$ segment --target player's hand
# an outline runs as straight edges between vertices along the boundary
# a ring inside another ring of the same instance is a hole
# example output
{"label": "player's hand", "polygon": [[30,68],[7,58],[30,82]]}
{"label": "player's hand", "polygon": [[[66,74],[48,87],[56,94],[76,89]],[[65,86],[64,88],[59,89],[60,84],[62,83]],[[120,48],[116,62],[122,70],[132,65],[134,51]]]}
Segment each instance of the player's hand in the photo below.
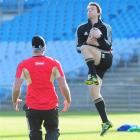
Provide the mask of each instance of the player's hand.
{"label": "player's hand", "polygon": [[23,99],[17,99],[16,103],[13,103],[13,104],[15,111],[19,112],[17,111],[19,111],[19,104],[21,104],[22,100]]}
{"label": "player's hand", "polygon": [[61,112],[67,112],[70,106],[70,103],[67,102],[67,100],[64,100],[64,104],[63,102],[64,105],[63,110],[62,108]]}
{"label": "player's hand", "polygon": [[91,36],[89,36],[86,42],[87,45],[99,46],[99,44],[96,38],[95,38]]}

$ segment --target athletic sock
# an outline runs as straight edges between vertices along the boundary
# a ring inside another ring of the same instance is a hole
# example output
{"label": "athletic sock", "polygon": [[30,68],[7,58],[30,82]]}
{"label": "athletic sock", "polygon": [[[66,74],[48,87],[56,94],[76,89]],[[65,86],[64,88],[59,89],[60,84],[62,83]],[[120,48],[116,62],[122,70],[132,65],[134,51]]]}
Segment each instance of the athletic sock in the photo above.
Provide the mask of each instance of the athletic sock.
{"label": "athletic sock", "polygon": [[103,98],[99,98],[95,100],[94,101],[95,105],[99,114],[101,118],[103,123],[104,123],[109,121],[107,117],[105,106],[105,104]]}
{"label": "athletic sock", "polygon": [[90,75],[96,77],[98,77],[96,75],[96,71],[93,58],[89,58],[84,60],[86,61],[89,71],[88,70],[88,75]]}

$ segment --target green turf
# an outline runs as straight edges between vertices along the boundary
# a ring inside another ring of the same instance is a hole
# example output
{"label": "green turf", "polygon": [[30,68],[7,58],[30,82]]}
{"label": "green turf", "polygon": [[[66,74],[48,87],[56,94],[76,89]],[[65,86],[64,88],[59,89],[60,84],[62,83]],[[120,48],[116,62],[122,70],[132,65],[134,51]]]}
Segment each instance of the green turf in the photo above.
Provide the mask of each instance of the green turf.
{"label": "green turf", "polygon": [[[74,112],[71,112],[67,113],[61,113],[60,116],[60,125],[61,135],[58,140],[139,140],[140,138],[140,132],[117,132],[116,130],[120,125],[125,124],[133,124],[140,125],[140,114],[138,113],[111,113],[109,114],[110,118],[114,125],[114,127],[103,137],[99,136],[101,127],[100,125],[101,123],[100,119],[98,115],[92,112],[77,112],[79,113]],[[28,140],[28,131],[26,123],[26,118],[24,117],[24,113],[10,112],[1,112],[0,115],[0,140]]]}

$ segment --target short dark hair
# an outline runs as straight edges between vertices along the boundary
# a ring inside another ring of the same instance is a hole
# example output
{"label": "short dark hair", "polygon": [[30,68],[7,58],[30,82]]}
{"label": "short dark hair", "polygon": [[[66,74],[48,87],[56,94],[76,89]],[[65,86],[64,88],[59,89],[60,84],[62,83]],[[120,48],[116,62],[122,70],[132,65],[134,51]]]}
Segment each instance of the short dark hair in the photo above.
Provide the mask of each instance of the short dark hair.
{"label": "short dark hair", "polygon": [[38,35],[37,35],[33,37],[32,40],[32,47],[36,48],[40,48],[40,49],[45,47],[46,45],[44,38]]}

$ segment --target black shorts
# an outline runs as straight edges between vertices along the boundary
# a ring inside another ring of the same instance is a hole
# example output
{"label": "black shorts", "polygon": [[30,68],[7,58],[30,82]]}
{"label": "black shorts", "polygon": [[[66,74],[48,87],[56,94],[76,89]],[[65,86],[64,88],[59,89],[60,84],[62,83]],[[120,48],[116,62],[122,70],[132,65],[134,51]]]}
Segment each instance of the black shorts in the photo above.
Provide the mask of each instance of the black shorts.
{"label": "black shorts", "polygon": [[102,80],[105,73],[107,70],[108,69],[111,67],[112,63],[112,61],[113,57],[111,53],[107,53],[103,52],[101,53],[101,57],[100,64],[96,66],[95,65],[97,75],[98,75]]}

